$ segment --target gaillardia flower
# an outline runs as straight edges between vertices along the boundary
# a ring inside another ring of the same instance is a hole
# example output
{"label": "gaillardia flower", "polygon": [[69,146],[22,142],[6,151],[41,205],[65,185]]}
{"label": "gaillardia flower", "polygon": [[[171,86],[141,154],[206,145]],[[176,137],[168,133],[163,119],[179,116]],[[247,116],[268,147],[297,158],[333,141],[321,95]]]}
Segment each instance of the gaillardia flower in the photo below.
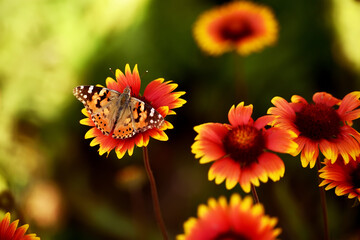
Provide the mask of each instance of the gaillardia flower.
{"label": "gaillardia flower", "polygon": [[266,46],[274,44],[276,42],[278,33],[278,24],[271,10],[267,7],[247,1],[234,1],[207,11],[200,16],[196,22],[193,29],[194,37],[201,49],[205,52],[211,55],[220,55],[226,52],[234,50],[241,55],[247,55],[253,52],[258,51]]}
{"label": "gaillardia flower", "polygon": [[339,158],[336,162],[332,164],[330,160],[326,159],[324,162],[325,166],[319,170],[320,174],[319,176],[324,179],[321,183],[320,187],[327,185],[325,189],[327,190],[331,189],[335,187],[335,194],[339,196],[348,194],[348,198],[351,199],[356,197],[360,202],[360,161],[359,156],[356,161],[351,161],[346,165],[340,155]]}
{"label": "gaillardia flower", "polygon": [[270,150],[283,153],[291,153],[297,146],[292,140],[292,135],[288,131],[277,128],[265,128],[265,126],[273,120],[270,116],[265,116],[254,121],[251,117],[253,109],[252,105],[245,106],[243,101],[237,107],[233,106],[228,113],[228,117],[230,124],[212,123],[206,123],[195,127],[194,130],[198,133],[192,146],[192,150],[196,158],[200,158],[200,164],[214,162],[210,168],[208,175],[210,181],[215,179],[215,184],[221,184],[226,178],[226,189],[232,189],[238,182],[245,192],[249,192],[252,184],[259,187],[259,180],[266,183],[270,177],[273,181],[278,181],[284,174],[285,170],[284,163],[276,154],[269,151]]}
{"label": "gaillardia flower", "polygon": [[275,239],[281,233],[281,229],[275,227],[277,220],[276,218],[272,218],[264,214],[264,207],[260,204],[253,205],[252,199],[248,196],[243,199],[237,194],[232,194],[229,204],[225,197],[221,197],[217,200],[212,198],[208,199],[208,205],[201,204],[198,208],[198,218],[192,217],[184,223],[184,234],[178,235],[176,240],[211,240],[222,239],[226,240],[241,239],[268,240]]}
{"label": "gaillardia flower", "polygon": [[269,109],[268,113],[275,117],[274,124],[279,127],[291,131],[297,136],[294,141],[299,145],[295,153],[297,156],[301,151],[301,162],[303,167],[307,167],[310,162],[310,168],[313,168],[319,155],[319,149],[325,157],[334,163],[340,154],[347,165],[350,157],[354,159],[359,155],[360,151],[359,143],[360,139],[360,135],[356,130],[351,127],[352,121],[360,117],[360,110],[356,109],[360,104],[359,98],[360,92],[354,92],[347,94],[342,101],[325,92],[318,92],[313,95],[313,103],[309,103],[302,97],[295,95],[291,97],[291,103],[280,97],[274,97],[271,102],[276,106]]}
{"label": "gaillardia flower", "polygon": [[[168,115],[176,113],[172,109],[181,107],[186,101],[180,98],[186,92],[172,92],[178,85],[170,81],[164,82],[164,78],[159,78],[149,83],[146,87],[143,95],[140,95],[140,89],[141,81],[136,64],[132,73],[128,63],[125,68],[125,75],[118,68],[115,73],[116,80],[109,77],[105,80],[107,88],[103,88],[96,86],[80,86],[74,89],[74,94],[78,99],[84,103],[85,107],[82,112],[87,118],[81,120],[79,123],[93,127],[84,135],[86,139],[91,138],[95,138],[91,141],[90,146],[100,145],[99,150],[100,155],[107,153],[114,149],[118,158],[122,158],[127,151],[131,157],[135,145],[139,147],[147,146],[150,137],[163,141],[169,140],[164,130],[173,128],[172,124],[163,119]],[[114,126],[113,129],[105,128],[111,124]]]}
{"label": "gaillardia flower", "polygon": [[10,223],[10,213],[6,213],[3,219],[0,224],[0,239],[3,240],[40,240],[40,238],[35,236],[37,235],[35,234],[28,234],[24,235],[27,230],[29,226],[29,225],[26,224],[20,227],[17,227],[19,222],[19,220],[13,221],[15,222]]}

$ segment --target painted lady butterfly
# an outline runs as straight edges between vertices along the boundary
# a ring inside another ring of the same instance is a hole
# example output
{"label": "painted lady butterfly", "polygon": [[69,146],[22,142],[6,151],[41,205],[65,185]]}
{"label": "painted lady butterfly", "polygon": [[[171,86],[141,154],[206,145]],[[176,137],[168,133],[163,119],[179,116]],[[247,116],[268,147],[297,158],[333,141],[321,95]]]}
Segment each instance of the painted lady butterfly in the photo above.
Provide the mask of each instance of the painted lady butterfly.
{"label": "painted lady butterfly", "polygon": [[156,111],[152,106],[134,97],[131,97],[131,92],[130,87],[126,87],[122,93],[107,88],[89,85],[91,86],[79,86],[73,89],[73,93],[78,100],[82,102],[89,113],[96,127],[105,135],[110,135],[116,139],[124,139],[132,137],[136,134],[154,128],[160,128],[164,122],[163,116]]}

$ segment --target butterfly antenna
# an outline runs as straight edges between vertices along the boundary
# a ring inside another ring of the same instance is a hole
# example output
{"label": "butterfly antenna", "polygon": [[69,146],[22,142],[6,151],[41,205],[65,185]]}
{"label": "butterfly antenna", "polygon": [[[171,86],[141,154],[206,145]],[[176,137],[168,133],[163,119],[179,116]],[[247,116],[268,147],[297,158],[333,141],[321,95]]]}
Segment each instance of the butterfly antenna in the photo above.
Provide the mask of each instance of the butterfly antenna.
{"label": "butterfly antenna", "polygon": [[142,76],[144,76],[149,73],[149,70],[145,70],[142,74]]}
{"label": "butterfly antenna", "polygon": [[114,77],[115,75],[115,73],[111,67],[109,67],[109,71],[113,73]]}

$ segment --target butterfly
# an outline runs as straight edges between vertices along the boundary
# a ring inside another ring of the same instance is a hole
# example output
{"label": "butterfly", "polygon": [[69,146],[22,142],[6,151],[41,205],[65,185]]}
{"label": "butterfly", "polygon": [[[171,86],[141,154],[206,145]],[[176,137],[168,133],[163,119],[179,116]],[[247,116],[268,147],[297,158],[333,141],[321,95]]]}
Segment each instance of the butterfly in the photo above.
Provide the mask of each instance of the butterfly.
{"label": "butterfly", "polygon": [[108,88],[90,85],[88,86],[82,85],[74,88],[73,93],[78,100],[83,103],[96,127],[105,135],[110,135],[115,139],[124,139],[132,137],[138,133],[146,131],[153,128],[160,128],[164,122],[164,117],[150,105],[137,98],[131,96],[131,91],[130,87],[126,87],[122,93]]}

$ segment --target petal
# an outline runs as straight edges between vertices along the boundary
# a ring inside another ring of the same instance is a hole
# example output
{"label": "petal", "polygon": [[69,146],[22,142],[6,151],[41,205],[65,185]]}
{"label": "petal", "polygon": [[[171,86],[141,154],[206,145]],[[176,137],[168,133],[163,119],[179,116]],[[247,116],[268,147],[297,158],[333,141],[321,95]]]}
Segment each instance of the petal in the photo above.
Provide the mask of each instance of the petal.
{"label": "petal", "polygon": [[167,106],[163,106],[156,109],[156,111],[164,117],[166,117],[169,113],[169,107]]}
{"label": "petal", "polygon": [[229,178],[229,180],[227,180],[226,187],[230,187],[227,189],[229,189],[233,188],[236,184],[238,177],[240,173],[240,165],[236,162],[230,158],[224,158],[214,162],[210,168],[208,173],[208,177],[210,181],[214,179],[216,184],[221,184],[224,180]]}
{"label": "petal", "polygon": [[198,134],[195,138],[195,140],[206,139],[206,140],[210,140],[218,144],[222,144],[222,141],[224,137],[228,132],[229,130],[225,124],[215,123],[206,123],[194,127],[194,129]]}
{"label": "petal", "polygon": [[225,149],[224,151],[222,140],[225,135],[228,131],[227,127],[225,125],[217,123],[208,123],[204,124],[194,127],[195,131],[199,133],[195,138],[195,142],[191,147],[193,153],[195,154],[195,158],[201,158],[199,163],[205,163],[213,161],[221,158],[226,155]]}
{"label": "petal", "polygon": [[80,124],[88,126],[95,126],[94,122],[89,118],[83,118],[85,119],[81,119],[80,122],[79,120]]}
{"label": "petal", "polygon": [[268,176],[274,181],[276,181],[280,180],[280,178],[284,176],[285,171],[285,167],[283,162],[280,157],[273,153],[267,152],[262,153],[258,158],[259,165],[261,165],[263,169],[267,172]]}
{"label": "petal", "polygon": [[293,95],[291,98],[291,102],[293,103],[297,103],[308,104],[308,102],[302,97],[297,95]]}
{"label": "petal", "polygon": [[13,236],[17,228],[19,221],[20,220],[15,220],[15,221],[11,223],[6,232],[4,236],[6,237],[3,239],[12,239]]}
{"label": "petal", "polygon": [[82,114],[83,114],[87,117],[89,118],[90,117],[90,113],[85,109],[87,108],[84,108],[81,110]]}
{"label": "petal", "polygon": [[275,117],[271,115],[265,115],[267,116],[263,116],[257,119],[254,123],[254,127],[258,129],[259,130],[263,128],[267,125],[274,121]]}
{"label": "petal", "polygon": [[163,83],[164,79],[163,78],[159,78],[149,83],[146,87],[144,92],[144,96],[151,104],[153,106],[156,108],[162,106],[168,106],[170,110],[171,109],[178,108],[182,106],[182,105],[186,103],[187,102],[179,97],[185,94],[185,92],[172,92],[173,90],[177,88],[178,84],[172,83],[170,81]]}
{"label": "petal", "polygon": [[336,161],[337,158],[339,153],[338,154],[338,149],[336,145],[336,144],[330,142],[324,139],[320,141],[319,146],[320,150],[325,157],[325,158],[330,159],[332,163]]}
{"label": "petal", "polygon": [[86,132],[86,133],[84,138],[87,139],[92,138],[97,136],[97,132],[96,128],[92,128],[90,129]]}
{"label": "petal", "polygon": [[298,148],[298,144],[293,141],[293,139],[292,134],[288,131],[278,128],[273,127],[265,131],[264,136],[266,140],[266,148],[267,148],[273,151],[283,153],[289,153],[293,154],[296,153],[296,149]]}
{"label": "petal", "polygon": [[141,83],[140,77],[138,71],[137,65],[136,64],[133,70],[132,74],[131,71],[129,64],[126,64],[125,69],[125,76],[118,68],[115,73],[117,82],[118,82],[118,87],[114,88],[114,90],[116,90],[122,93],[124,89],[129,86],[131,89],[132,96],[139,96],[140,87]]}
{"label": "petal", "polygon": [[276,107],[272,107],[268,109],[267,113],[270,114],[288,119],[295,119],[296,116],[294,111],[290,104],[284,99],[280,97],[274,97],[271,101],[271,103]]}
{"label": "petal", "polygon": [[305,144],[301,154],[301,159],[302,165],[305,169],[310,162],[310,168],[313,168],[315,165],[319,152],[318,143],[316,142],[314,142],[308,139]]}
{"label": "petal", "polygon": [[18,228],[17,229],[14,234],[14,235],[12,239],[16,240],[19,239],[23,239],[24,237],[25,232],[26,232],[29,227],[29,225],[27,224],[24,225]]}
{"label": "petal", "polygon": [[251,189],[251,178],[252,176],[250,172],[245,169],[241,172],[241,174],[239,179],[239,183],[244,192],[249,193]]}
{"label": "petal", "polygon": [[11,213],[7,212],[4,217],[0,224],[0,236],[5,236],[5,234],[10,224],[10,214]]}
{"label": "petal", "polygon": [[162,141],[167,141],[168,139],[168,137],[165,132],[155,128],[153,129],[147,130],[148,135],[157,140]]}
{"label": "petal", "polygon": [[244,125],[248,124],[251,118],[253,107],[251,104],[247,106],[244,106],[244,102],[240,102],[236,107],[233,105],[229,111],[228,115],[228,119],[231,125],[233,126],[237,126]]}
{"label": "petal", "polygon": [[346,121],[350,121],[356,119],[360,117],[360,110],[353,110],[356,108],[360,106],[360,100],[359,102],[360,95],[360,91],[356,91],[346,95],[343,99],[337,111],[340,116],[342,116],[342,119]]}
{"label": "petal", "polygon": [[[106,84],[107,88],[115,90],[121,92],[124,90],[122,88],[121,90],[118,84],[113,78],[109,77],[107,77],[106,80]],[[115,71],[119,71],[121,70],[117,70]]]}
{"label": "petal", "polygon": [[332,95],[325,92],[318,92],[313,95],[313,99],[314,103],[321,104],[323,104],[327,106],[332,107],[335,105],[339,104],[342,101],[338,99],[332,96]]}

